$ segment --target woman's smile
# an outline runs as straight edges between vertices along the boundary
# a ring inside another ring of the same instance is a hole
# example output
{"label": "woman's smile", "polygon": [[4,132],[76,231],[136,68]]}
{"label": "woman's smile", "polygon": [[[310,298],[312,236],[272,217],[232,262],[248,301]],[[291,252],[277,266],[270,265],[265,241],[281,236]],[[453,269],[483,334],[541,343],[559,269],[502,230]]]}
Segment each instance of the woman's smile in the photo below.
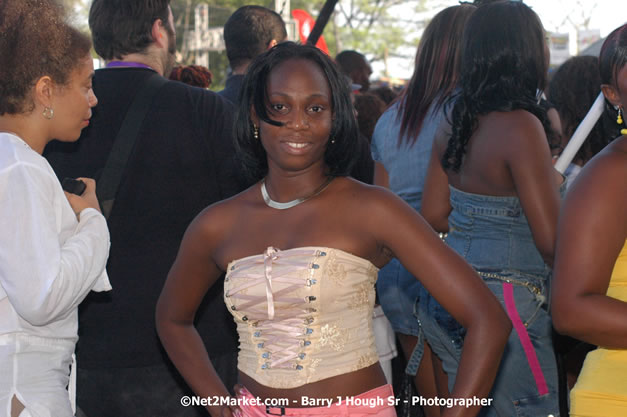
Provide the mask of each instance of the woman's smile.
{"label": "woman's smile", "polygon": [[286,142],[290,147],[299,148],[303,148],[308,145],[306,143],[302,143]]}
{"label": "woman's smile", "polygon": [[299,141],[281,141],[282,148],[285,152],[296,155],[300,155],[308,152],[313,145],[311,142]]}
{"label": "woman's smile", "polygon": [[324,153],[328,143],[332,125],[332,108],[330,88],[322,70],[303,59],[292,59],[284,62],[273,71],[268,80],[268,109],[270,117],[282,125],[276,126],[259,121],[260,138],[270,160],[283,169],[294,170],[302,170],[314,164],[323,164]]}

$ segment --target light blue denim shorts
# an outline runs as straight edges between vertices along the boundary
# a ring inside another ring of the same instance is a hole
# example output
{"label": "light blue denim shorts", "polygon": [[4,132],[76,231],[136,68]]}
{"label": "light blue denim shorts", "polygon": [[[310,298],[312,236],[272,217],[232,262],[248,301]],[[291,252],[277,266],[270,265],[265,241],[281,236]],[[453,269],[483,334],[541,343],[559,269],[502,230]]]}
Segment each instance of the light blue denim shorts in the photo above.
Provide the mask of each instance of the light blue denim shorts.
{"label": "light blue denim shorts", "polygon": [[386,265],[379,272],[376,288],[380,304],[382,307],[395,332],[418,337],[419,327],[414,311],[415,305],[423,287],[421,283],[394,258]]}
{"label": "light blue denim shorts", "polygon": [[[512,417],[559,416],[557,367],[552,342],[552,327],[547,304],[547,292],[541,279],[533,279],[526,275],[511,271],[505,271],[484,273],[480,271],[481,276],[488,287],[500,302],[512,321],[519,320],[519,329],[514,328],[510,334],[490,396],[492,400],[492,407],[484,407],[477,416],[483,417]],[[432,297],[425,290],[421,295],[421,303],[416,305],[421,330],[433,351],[442,361],[442,366],[448,377],[449,391],[453,387],[457,373],[466,330]],[[410,362],[419,364],[419,358],[412,357]],[[416,357],[420,352],[417,346]]]}

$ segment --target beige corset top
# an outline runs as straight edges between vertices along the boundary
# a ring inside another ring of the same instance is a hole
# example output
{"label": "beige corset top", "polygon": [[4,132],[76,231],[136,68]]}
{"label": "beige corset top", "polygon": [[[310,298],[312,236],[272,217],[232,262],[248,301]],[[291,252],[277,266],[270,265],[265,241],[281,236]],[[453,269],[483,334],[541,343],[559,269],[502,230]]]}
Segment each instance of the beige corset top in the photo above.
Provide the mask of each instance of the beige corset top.
{"label": "beige corset top", "polygon": [[295,248],[282,251],[270,247],[261,255],[256,255],[233,261],[228,265],[224,288],[225,303],[235,318],[239,335],[240,346],[238,368],[261,384],[274,388],[293,388],[367,367],[378,361],[372,328],[372,319],[375,296],[374,290],[378,269],[367,260],[337,249],[314,247]]}

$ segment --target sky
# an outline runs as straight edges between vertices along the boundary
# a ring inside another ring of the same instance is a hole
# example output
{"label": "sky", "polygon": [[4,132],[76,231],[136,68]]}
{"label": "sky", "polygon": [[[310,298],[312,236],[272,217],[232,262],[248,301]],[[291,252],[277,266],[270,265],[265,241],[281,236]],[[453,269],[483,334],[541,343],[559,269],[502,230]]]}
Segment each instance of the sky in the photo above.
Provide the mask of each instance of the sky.
{"label": "sky", "polygon": [[[599,29],[601,37],[605,37],[614,29],[627,22],[627,15],[624,9],[624,1],[618,0],[524,0],[524,3],[531,7],[539,16],[546,30],[551,32],[570,33],[570,55],[576,54],[577,43],[575,25],[582,25],[586,17],[590,17],[588,29]],[[388,65],[389,76],[405,79],[410,78],[413,70],[413,59],[391,59]],[[373,77],[377,78],[383,74],[384,68],[383,63],[373,63]],[[444,6],[430,11],[433,15],[439,12],[442,8],[458,4],[457,0],[446,0],[439,2]],[[415,56],[415,49],[402,52],[407,55]],[[400,6],[401,13],[405,13]],[[565,18],[570,16],[570,21]]]}
{"label": "sky", "polygon": [[540,17],[546,30],[555,31],[567,31],[572,28],[571,24],[565,21],[565,15],[570,14],[575,23],[582,23],[585,15],[590,17],[590,28],[596,28],[600,29],[602,38],[606,36],[614,29],[627,22],[627,15],[624,9],[624,2],[617,0],[524,0],[525,4],[529,5]]}
{"label": "sky", "polygon": [[624,10],[624,2],[617,0],[525,0],[524,2],[531,7],[540,17],[546,30],[556,32],[568,32],[570,35],[570,44],[571,54],[576,54],[576,31],[574,25],[565,19],[568,14],[573,22],[573,23],[581,25],[586,17],[590,17],[589,29],[599,29],[601,37],[607,36],[611,31],[627,22],[627,14]]}

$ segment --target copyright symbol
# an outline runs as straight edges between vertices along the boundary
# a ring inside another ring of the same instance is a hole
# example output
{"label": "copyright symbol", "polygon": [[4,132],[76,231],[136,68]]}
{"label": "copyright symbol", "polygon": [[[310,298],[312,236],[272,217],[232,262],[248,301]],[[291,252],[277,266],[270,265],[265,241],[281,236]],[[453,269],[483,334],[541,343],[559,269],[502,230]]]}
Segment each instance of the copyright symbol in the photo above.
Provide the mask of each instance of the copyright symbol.
{"label": "copyright symbol", "polygon": [[189,396],[183,396],[180,401],[181,405],[185,406],[183,407],[187,407],[191,404],[191,400]]}

